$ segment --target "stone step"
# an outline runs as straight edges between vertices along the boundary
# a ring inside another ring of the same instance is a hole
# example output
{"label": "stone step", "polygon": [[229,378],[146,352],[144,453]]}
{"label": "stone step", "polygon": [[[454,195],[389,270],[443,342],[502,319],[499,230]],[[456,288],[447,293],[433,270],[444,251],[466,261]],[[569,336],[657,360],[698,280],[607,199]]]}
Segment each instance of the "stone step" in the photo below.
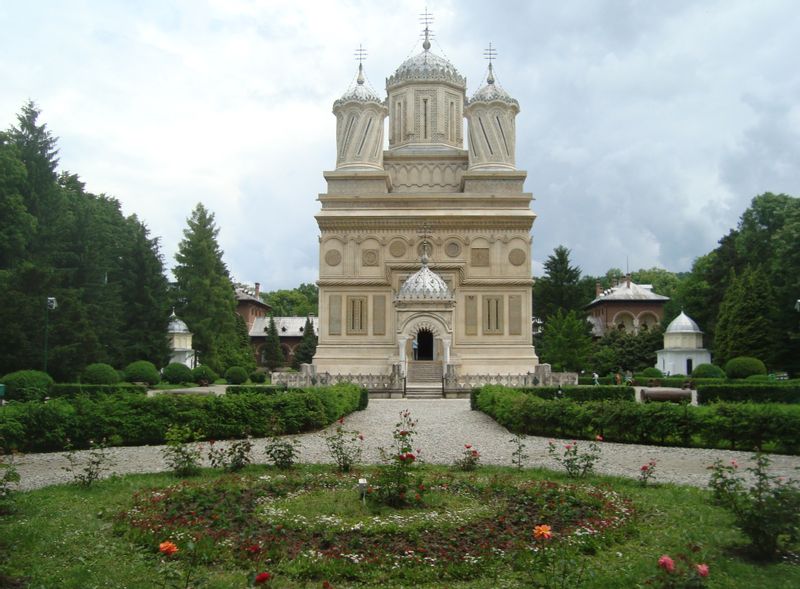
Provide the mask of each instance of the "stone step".
{"label": "stone step", "polygon": [[442,375],[442,366],[440,362],[420,361],[411,361],[408,365],[408,370],[407,381],[412,382],[437,382],[441,381]]}
{"label": "stone step", "polygon": [[417,399],[441,399],[443,395],[441,384],[437,386],[426,383],[407,383],[406,390],[406,398]]}

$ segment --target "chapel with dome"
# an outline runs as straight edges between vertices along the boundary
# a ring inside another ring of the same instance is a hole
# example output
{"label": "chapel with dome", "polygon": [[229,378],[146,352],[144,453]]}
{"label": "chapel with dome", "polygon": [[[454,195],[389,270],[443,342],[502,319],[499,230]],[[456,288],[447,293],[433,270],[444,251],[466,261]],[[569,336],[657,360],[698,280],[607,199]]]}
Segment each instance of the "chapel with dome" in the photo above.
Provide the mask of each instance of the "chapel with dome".
{"label": "chapel with dome", "polygon": [[336,121],[336,168],[324,173],[328,191],[319,195],[320,209],[316,217],[320,233],[319,302],[319,342],[312,366],[318,374],[412,374],[422,366],[441,382],[443,376],[504,374],[519,375],[532,374],[539,363],[531,342],[531,228],[536,216],[531,209],[532,195],[523,189],[527,173],[516,168],[515,146],[518,103],[498,84],[491,60],[485,80],[469,99],[466,80],[450,61],[432,51],[429,28],[425,27],[421,51],[408,58],[385,81],[385,99],[369,86],[361,62],[353,85],[332,105]]}

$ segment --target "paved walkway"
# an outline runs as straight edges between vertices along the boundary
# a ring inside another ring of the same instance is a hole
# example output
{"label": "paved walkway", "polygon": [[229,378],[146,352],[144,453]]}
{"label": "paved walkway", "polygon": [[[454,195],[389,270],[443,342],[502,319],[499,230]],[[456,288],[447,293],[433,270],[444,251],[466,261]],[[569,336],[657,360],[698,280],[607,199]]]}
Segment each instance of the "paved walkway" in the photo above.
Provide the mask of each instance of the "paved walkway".
{"label": "paved walkway", "polygon": [[[392,432],[402,410],[409,409],[418,422],[415,444],[419,449],[421,459],[431,463],[450,464],[462,453],[464,444],[470,444],[480,451],[482,464],[511,465],[512,434],[481,412],[471,411],[467,400],[371,400],[368,409],[348,416],[345,423],[347,429],[361,432],[365,437],[364,461],[379,462],[379,447],[390,448]],[[611,443],[600,443],[602,454],[595,470],[601,473],[637,478],[641,465],[653,457],[657,462],[656,482],[670,482],[705,487],[708,480],[708,466],[720,457],[725,463],[735,459],[743,468],[752,464],[751,453],[719,450],[673,448]],[[15,465],[21,476],[20,489],[27,490],[69,481],[71,476],[62,469],[68,464],[63,453],[23,454],[15,458]],[[161,453],[163,446],[114,447],[108,451],[116,463],[113,471],[119,474],[163,471],[167,469]],[[335,427],[331,426],[325,430],[296,436],[301,442],[300,461],[308,463],[330,463],[324,439]],[[548,438],[530,436],[526,439],[527,467],[561,468],[547,454]],[[771,471],[780,476],[800,478],[800,456],[773,455]],[[263,439],[255,439],[253,457],[256,463],[266,463]]]}

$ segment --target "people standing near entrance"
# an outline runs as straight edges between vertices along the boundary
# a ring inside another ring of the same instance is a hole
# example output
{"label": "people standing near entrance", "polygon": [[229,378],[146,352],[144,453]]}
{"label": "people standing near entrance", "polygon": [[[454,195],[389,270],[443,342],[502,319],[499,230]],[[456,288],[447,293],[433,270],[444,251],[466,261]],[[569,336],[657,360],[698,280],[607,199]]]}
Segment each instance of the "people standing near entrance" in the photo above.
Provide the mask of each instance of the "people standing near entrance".
{"label": "people standing near entrance", "polygon": [[418,360],[418,340],[416,336],[412,342],[413,358],[414,360]]}

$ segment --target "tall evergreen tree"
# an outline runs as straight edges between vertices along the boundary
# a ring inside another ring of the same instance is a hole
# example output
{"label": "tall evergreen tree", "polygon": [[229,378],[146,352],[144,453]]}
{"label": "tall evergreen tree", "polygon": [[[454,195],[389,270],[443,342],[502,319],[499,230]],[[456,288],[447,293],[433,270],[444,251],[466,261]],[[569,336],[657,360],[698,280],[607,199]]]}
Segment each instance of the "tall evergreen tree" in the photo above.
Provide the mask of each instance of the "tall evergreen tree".
{"label": "tall evergreen tree", "polygon": [[263,353],[265,363],[271,372],[284,365],[286,360],[281,347],[278,331],[273,316],[270,316]]}
{"label": "tall evergreen tree", "polygon": [[719,316],[717,320],[714,352],[718,363],[723,364],[736,356],[753,356],[763,360],[771,369],[776,367],[776,352],[777,328],[775,320],[775,306],[771,286],[767,280],[764,272],[757,268],[746,267],[742,273],[737,275],[732,269],[730,282],[719,309]]}
{"label": "tall evergreen tree", "polygon": [[549,363],[558,371],[562,370],[579,371],[587,366],[592,347],[591,326],[583,315],[573,310],[565,313],[560,308],[555,315],[549,317],[543,329],[542,342],[539,350],[541,361]]}
{"label": "tall evergreen tree", "polygon": [[302,340],[295,349],[292,366],[296,369],[299,369],[301,364],[306,363],[311,363],[317,347],[318,337],[315,332],[313,324],[310,317],[306,317]]}
{"label": "tall evergreen tree", "polygon": [[584,289],[580,283],[581,271],[579,267],[570,265],[570,250],[563,246],[557,246],[544,264],[545,272],[543,277],[537,280],[534,288],[533,305],[534,316],[544,320],[554,315],[560,310],[565,314],[571,311],[580,311],[590,300],[584,300]]}
{"label": "tall evergreen tree", "polygon": [[221,374],[229,365],[233,355],[230,350],[239,350],[240,344],[236,329],[236,303],[233,286],[217,240],[219,229],[214,222],[214,216],[200,202],[193,211],[176,255],[177,264],[173,271],[177,280],[176,296],[179,313],[194,335],[193,344],[199,353],[200,361]]}

